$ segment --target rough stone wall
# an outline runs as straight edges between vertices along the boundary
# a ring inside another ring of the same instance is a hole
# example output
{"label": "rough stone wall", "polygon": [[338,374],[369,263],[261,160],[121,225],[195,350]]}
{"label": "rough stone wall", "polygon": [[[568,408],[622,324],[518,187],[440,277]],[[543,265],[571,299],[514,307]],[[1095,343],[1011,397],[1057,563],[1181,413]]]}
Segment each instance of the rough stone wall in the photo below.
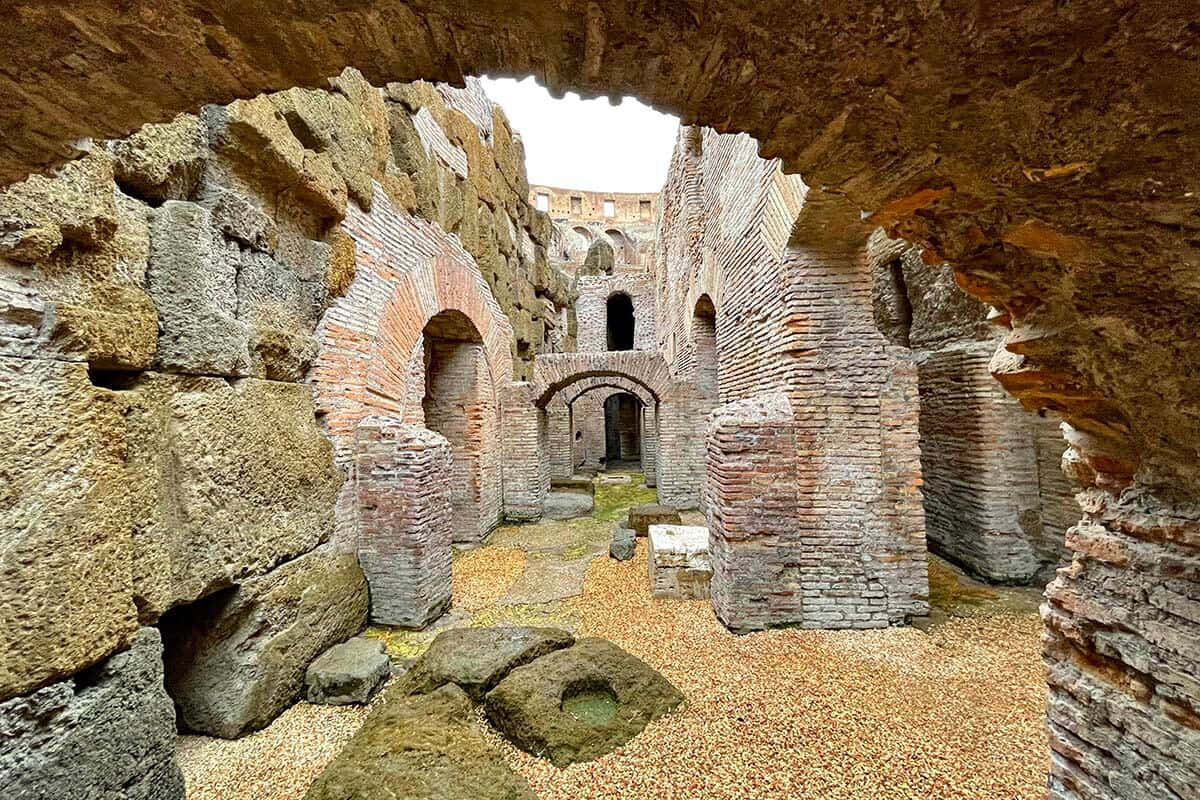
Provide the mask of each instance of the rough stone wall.
{"label": "rough stone wall", "polygon": [[623,274],[610,276],[583,276],[578,279],[576,308],[578,352],[601,352],[607,350],[607,301],[614,294],[623,293],[629,296],[633,304],[634,324],[633,350],[656,350],[655,324],[657,315],[653,283],[650,275],[638,274]]}
{"label": "rough stone wall", "polygon": [[[880,599],[881,619],[896,622],[925,611],[924,531],[919,492],[915,370],[904,348],[889,346],[875,327],[871,300],[872,280],[866,261],[866,234],[850,209],[810,195],[798,178],[782,175],[778,162],[760,160],[755,142],[747,136],[722,136],[708,130],[682,130],[665,187],[657,273],[659,345],[678,377],[695,383],[698,367],[693,338],[696,303],[706,294],[714,306],[720,402],[748,401],[762,394],[786,393],[792,408],[797,452],[792,474],[800,493],[792,522],[800,537],[788,540],[793,563],[802,557],[815,563],[805,579],[813,593],[807,606],[784,604],[769,616],[772,625],[810,620],[829,626],[860,624],[869,600]],[[711,410],[716,400],[699,392],[702,413]],[[743,534],[730,531],[730,541],[745,541]]]}
{"label": "rough stone wall", "polygon": [[1058,465],[1065,447],[1056,421],[1025,412],[992,376],[989,367],[1002,333],[987,320],[987,308],[957,288],[948,269],[922,264],[920,252],[875,231],[869,243],[877,324],[891,342],[912,347],[919,369],[921,456],[927,533],[931,549],[990,581],[1045,583],[1063,560],[1065,531],[1078,515],[1078,507]]}

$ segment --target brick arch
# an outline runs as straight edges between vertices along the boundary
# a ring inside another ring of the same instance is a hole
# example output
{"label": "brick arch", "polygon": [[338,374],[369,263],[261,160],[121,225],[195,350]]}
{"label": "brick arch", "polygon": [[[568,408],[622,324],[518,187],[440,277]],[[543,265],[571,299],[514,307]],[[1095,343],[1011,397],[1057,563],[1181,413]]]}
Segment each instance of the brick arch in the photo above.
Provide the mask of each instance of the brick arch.
{"label": "brick arch", "polygon": [[653,408],[657,402],[645,386],[633,380],[617,376],[595,376],[578,382],[559,392],[555,399],[570,405],[585,394],[601,389],[610,388],[616,391],[630,393],[639,399],[646,408]]}
{"label": "brick arch", "polygon": [[666,363],[657,352],[637,351],[554,354],[540,355],[536,358],[532,394],[538,407],[545,408],[557,393],[581,381],[596,378],[618,378],[627,380],[643,388],[657,403],[677,390]]}
{"label": "brick arch", "polygon": [[310,376],[318,414],[343,461],[355,427],[364,417],[381,414],[418,421],[424,382],[421,344],[425,325],[441,311],[457,311],[471,321],[485,349],[492,394],[499,408],[501,390],[513,381],[513,330],[474,262],[456,238],[444,234],[437,226],[393,208],[385,192],[376,191],[371,213],[351,207],[343,229],[356,241],[356,274],[346,294],[327,311],[317,331],[319,350]]}

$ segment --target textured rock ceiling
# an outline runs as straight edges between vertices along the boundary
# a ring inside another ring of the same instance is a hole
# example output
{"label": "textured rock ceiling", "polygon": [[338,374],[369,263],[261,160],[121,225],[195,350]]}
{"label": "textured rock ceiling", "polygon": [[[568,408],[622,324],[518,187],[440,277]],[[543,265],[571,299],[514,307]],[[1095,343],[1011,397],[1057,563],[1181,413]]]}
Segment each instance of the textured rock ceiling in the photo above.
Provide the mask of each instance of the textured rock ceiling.
{"label": "textured rock ceiling", "polygon": [[1135,468],[1144,483],[1200,486],[1200,264],[1196,249],[1200,106],[1200,25],[1188,3],[1151,0],[843,2],[506,1],[401,3],[396,0],[83,0],[69,4],[39,0],[10,10],[0,104],[0,181],[7,183],[70,157],[70,142],[89,136],[115,136],[181,111],[295,85],[319,85],[350,63],[376,82],[422,78],[460,82],[467,73],[533,74],[555,91],[633,94],[692,123],[748,132],[814,186],[825,190],[953,264],[961,284],[1011,315],[1014,333],[995,367],[1004,384],[1034,407],[1058,409],[1088,434],[1078,448],[1108,486],[1124,485]]}

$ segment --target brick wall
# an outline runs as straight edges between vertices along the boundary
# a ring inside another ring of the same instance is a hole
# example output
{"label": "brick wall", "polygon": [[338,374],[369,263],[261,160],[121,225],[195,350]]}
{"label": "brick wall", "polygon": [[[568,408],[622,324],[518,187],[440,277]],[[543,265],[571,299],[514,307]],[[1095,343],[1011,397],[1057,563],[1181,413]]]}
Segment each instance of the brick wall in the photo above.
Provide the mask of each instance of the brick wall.
{"label": "brick wall", "polygon": [[610,276],[583,276],[578,279],[576,309],[578,352],[601,352],[607,350],[608,299],[614,294],[623,293],[629,296],[633,304],[634,318],[634,350],[655,350],[657,345],[655,332],[656,316],[654,289],[651,276],[641,274],[622,274]]}
{"label": "brick wall", "polygon": [[987,321],[986,307],[957,288],[948,269],[922,264],[920,252],[875,231],[867,248],[873,274],[876,322],[889,340],[912,348],[919,367],[921,456],[926,524],[931,550],[992,581],[1045,584],[1063,558],[1065,529],[1078,517],[1078,508],[1059,466],[1064,446],[1056,421],[1028,413],[991,375],[989,364],[1002,339],[999,329]]}
{"label": "brick wall", "polygon": [[[798,537],[780,546],[794,548],[792,564],[804,563],[805,603],[782,604],[766,617],[770,624],[798,623],[837,627],[884,624],[925,612],[927,592],[917,446],[916,373],[904,348],[889,347],[874,324],[871,274],[866,262],[866,231],[859,227],[855,210],[807,192],[799,178],[781,174],[778,162],[759,159],[753,139],[685,128],[678,141],[665,188],[656,275],[659,347],[682,382],[696,381],[698,362],[693,333],[696,304],[706,294],[714,306],[720,401],[729,404],[784,392],[792,409],[796,452],[792,480],[799,493],[791,523]],[[665,433],[661,438],[660,476],[671,462]],[[747,541],[730,529],[729,542]],[[752,560],[731,558],[730,563],[750,564]],[[710,450],[708,471],[717,468]]]}

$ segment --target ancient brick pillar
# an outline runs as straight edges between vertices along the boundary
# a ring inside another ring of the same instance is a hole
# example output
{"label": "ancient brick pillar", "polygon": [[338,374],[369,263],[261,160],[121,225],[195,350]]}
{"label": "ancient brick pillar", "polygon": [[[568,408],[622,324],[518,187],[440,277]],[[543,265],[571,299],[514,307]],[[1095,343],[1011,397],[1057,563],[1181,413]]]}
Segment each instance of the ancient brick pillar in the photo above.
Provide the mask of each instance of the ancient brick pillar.
{"label": "ancient brick pillar", "polygon": [[642,435],[641,454],[641,464],[646,486],[653,487],[657,486],[656,468],[658,448],[658,426],[656,406],[648,405],[643,408],[641,431]]}
{"label": "ancient brick pillar", "polygon": [[658,451],[655,462],[655,468],[659,502],[678,509],[693,509],[699,507],[704,474],[704,425],[705,401],[683,386],[669,396],[661,398],[658,410]]}
{"label": "ancient brick pillar", "polygon": [[803,590],[797,552],[800,536],[796,524],[797,511],[795,425],[791,406],[784,393],[772,393],[722,406],[709,415],[704,493],[709,527],[712,564],[711,597],[717,617],[733,631],[751,631],[803,619]]}
{"label": "ancient brick pillar", "polygon": [[383,624],[422,628],[450,607],[451,595],[452,512],[450,503],[452,464],[450,445],[444,437],[427,429],[386,417],[369,417],[358,426],[355,433],[357,489],[359,525],[358,558],[371,590],[371,620]]}
{"label": "ancient brick pillar", "polygon": [[544,498],[549,488],[550,474],[548,413],[535,405],[531,384],[524,382],[515,382],[504,388],[501,393],[503,441],[503,456],[501,460],[503,475],[504,515],[509,521],[532,521],[540,518]]}

